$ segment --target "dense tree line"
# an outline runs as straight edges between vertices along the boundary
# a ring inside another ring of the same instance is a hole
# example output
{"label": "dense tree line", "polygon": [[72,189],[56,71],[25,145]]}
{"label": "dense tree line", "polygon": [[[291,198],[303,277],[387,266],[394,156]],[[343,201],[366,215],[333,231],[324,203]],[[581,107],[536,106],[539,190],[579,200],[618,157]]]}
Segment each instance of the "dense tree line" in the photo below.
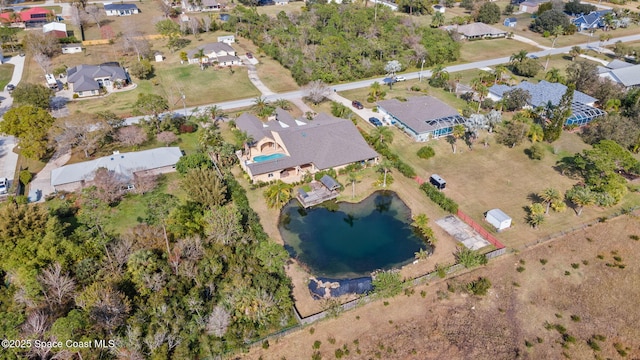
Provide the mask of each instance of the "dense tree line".
{"label": "dense tree line", "polygon": [[384,65],[391,60],[398,60],[405,67],[418,66],[424,58],[427,66],[456,60],[460,53],[460,44],[453,41],[449,34],[441,30],[421,27],[395,16],[387,7],[379,6],[377,10],[352,4],[312,4],[307,11],[297,14],[279,13],[276,18],[271,18],[242,7],[237,7],[229,21],[224,25],[228,31],[236,31],[241,35],[250,39],[269,56],[274,58],[291,71],[293,78],[301,85],[313,80],[321,80],[327,83],[352,80],[384,74]]}
{"label": "dense tree line", "polygon": [[[186,167],[181,184],[188,198],[181,200],[158,189],[137,196],[136,202],[144,208],[144,215],[131,227],[113,231],[113,219],[125,194],[113,190],[112,182],[102,180],[82,192],[41,204],[25,204],[15,198],[0,207],[0,279],[4,285],[0,289],[0,330],[3,338],[25,338],[52,341],[108,339],[116,341],[116,348],[92,349],[17,349],[4,352],[4,358],[72,358],[77,353],[84,359],[132,358],[179,359],[210,358],[243,347],[249,341],[292,322],[292,303],[289,280],[283,271],[288,256],[284,248],[268,239],[248,201],[244,190],[226,170],[226,162],[218,160],[219,173],[208,165]],[[201,138],[202,149],[214,150],[224,147],[218,132],[212,124]],[[101,180],[110,176],[105,168]]]}

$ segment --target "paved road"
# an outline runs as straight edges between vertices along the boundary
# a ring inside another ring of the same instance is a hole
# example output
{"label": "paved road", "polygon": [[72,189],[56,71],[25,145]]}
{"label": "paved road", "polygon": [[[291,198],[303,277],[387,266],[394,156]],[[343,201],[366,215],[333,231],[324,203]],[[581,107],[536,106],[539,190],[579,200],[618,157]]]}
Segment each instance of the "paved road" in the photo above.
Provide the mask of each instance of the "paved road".
{"label": "paved road", "polygon": [[[444,69],[448,72],[451,73],[494,66],[510,62],[508,57],[497,58],[469,63],[449,66]],[[197,109],[201,110],[209,106],[215,105],[226,110],[252,106],[254,103],[254,98],[249,98],[237,100],[203,105],[186,109],[186,116],[193,114],[193,111]],[[342,84],[333,85],[332,88],[338,91],[343,91],[368,87],[374,82],[383,83],[384,76],[377,78]],[[289,92],[273,94],[264,97],[266,101],[273,101],[279,99],[284,99],[289,100],[301,98],[305,96],[305,90],[298,90]],[[529,54],[540,58],[549,55],[568,53],[574,45],[559,48],[549,49],[531,53]],[[425,70],[423,73],[419,71],[401,74],[406,78],[409,79],[427,78],[431,76],[431,70]],[[619,41],[625,42],[640,41],[640,34],[621,37],[610,39],[609,44]],[[584,49],[594,49],[598,50],[598,43],[594,41],[589,43],[577,44]],[[131,117],[124,122],[131,124],[139,122],[143,117]],[[172,112],[178,114],[183,114],[184,110],[180,109]]]}
{"label": "paved road", "polygon": [[[16,174],[16,169],[18,161],[18,155],[13,152],[17,142],[13,136],[0,136],[0,177],[9,179],[11,185],[12,184]],[[16,56],[8,59],[5,63],[9,63],[14,65],[14,70],[12,75],[11,84],[16,85],[21,81],[24,65],[25,57]],[[0,89],[0,98],[1,102],[0,109],[0,116],[10,109],[13,103],[13,99],[6,89]]]}

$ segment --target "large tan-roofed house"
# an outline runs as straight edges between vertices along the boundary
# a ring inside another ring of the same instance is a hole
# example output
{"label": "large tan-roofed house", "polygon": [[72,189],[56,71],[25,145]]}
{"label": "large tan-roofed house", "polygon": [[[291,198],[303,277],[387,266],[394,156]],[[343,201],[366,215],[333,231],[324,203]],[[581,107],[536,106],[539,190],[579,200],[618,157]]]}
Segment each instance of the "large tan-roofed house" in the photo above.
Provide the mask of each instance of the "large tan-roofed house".
{"label": "large tan-roofed house", "polygon": [[321,113],[310,121],[295,119],[283,109],[277,109],[275,119],[264,122],[248,112],[243,114],[235,121],[238,129],[247,133],[253,140],[245,153],[237,152],[242,167],[252,180],[267,182],[275,180],[281,180],[287,183],[293,183],[301,180],[306,173],[312,174],[321,171],[331,169],[338,170],[352,163],[376,163],[379,156],[364,140],[355,126],[351,121]]}
{"label": "large tan-roofed house", "polygon": [[131,187],[136,176],[156,175],[175,171],[175,165],[182,156],[182,152],[179,147],[162,147],[159,148],[135,152],[122,153],[114,152],[114,154],[89,161],[68,165],[55,169],[51,173],[51,185],[57,191],[67,191],[71,192],[79,190],[86,186],[90,185],[94,178],[96,170],[103,168],[113,172],[130,187]]}

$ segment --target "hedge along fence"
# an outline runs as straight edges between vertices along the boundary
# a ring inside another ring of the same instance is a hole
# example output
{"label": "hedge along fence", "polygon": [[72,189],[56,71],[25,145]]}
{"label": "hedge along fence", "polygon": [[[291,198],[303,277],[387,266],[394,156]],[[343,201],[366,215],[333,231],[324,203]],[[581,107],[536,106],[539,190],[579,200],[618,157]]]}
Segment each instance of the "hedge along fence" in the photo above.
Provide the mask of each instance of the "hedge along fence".
{"label": "hedge along fence", "polygon": [[400,173],[406,177],[411,179],[415,178],[417,174],[415,170],[408,164],[402,161],[397,154],[390,150],[386,144],[380,144],[374,145],[372,139],[365,131],[358,127],[358,129],[363,137],[367,143],[371,146],[381,155],[387,158],[391,163],[393,167],[397,169]]}
{"label": "hedge along fence", "polygon": [[455,201],[451,199],[446,197],[441,191],[437,189],[428,182],[424,182],[420,187],[432,201],[439,205],[442,209],[452,214],[456,214],[458,210],[458,205]]}

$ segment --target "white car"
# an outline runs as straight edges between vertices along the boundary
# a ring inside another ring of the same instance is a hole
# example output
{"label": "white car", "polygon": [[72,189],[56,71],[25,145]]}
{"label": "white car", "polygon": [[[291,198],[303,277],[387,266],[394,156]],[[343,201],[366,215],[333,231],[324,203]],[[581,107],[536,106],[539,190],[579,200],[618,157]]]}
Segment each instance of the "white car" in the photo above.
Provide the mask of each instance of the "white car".
{"label": "white car", "polygon": [[395,78],[395,82],[407,81],[405,80],[407,79],[403,76],[396,76]]}
{"label": "white car", "polygon": [[9,185],[8,180],[7,178],[0,178],[0,194],[7,194]]}

